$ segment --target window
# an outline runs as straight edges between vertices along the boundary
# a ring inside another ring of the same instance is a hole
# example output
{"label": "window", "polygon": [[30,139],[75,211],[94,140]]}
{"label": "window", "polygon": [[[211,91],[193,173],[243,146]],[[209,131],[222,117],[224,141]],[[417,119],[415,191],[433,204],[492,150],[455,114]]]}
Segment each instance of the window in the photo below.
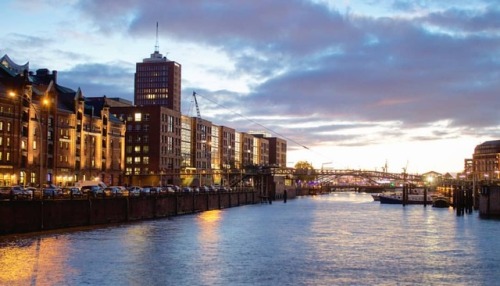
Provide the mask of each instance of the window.
{"label": "window", "polygon": [[139,153],[141,150],[141,146],[134,146],[134,152]]}
{"label": "window", "polygon": [[143,164],[149,164],[149,157],[148,156],[144,156],[143,159]]}
{"label": "window", "polygon": [[[37,148],[37,142],[35,139],[33,142],[33,150],[36,150]],[[0,138],[1,140],[1,136]]]}
{"label": "window", "polygon": [[7,124],[7,131],[10,132],[11,130],[11,124],[9,121]]}
{"label": "window", "polygon": [[134,116],[135,121],[137,122],[141,122],[142,120],[142,114],[140,113],[135,113]]}
{"label": "window", "polygon": [[139,157],[134,157],[134,163],[138,164],[139,163],[141,162],[141,158]]}

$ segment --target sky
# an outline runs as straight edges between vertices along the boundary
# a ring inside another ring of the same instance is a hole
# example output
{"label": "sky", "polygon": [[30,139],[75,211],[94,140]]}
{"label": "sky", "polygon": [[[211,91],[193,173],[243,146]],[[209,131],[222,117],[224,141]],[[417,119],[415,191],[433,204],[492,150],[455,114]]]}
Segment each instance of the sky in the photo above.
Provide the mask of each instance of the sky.
{"label": "sky", "polygon": [[[433,171],[442,173],[463,171],[465,158],[472,158],[475,146],[485,141],[500,139],[500,80],[500,7],[498,0],[396,0],[392,1],[358,0],[258,0],[254,1],[232,0],[148,0],[3,0],[0,15],[0,56],[6,54],[19,65],[29,62],[31,71],[41,68],[58,71],[58,84],[74,89],[81,88],[85,96],[119,97],[133,100],[135,64],[150,56],[158,43],[160,53],[182,65],[182,114],[196,116],[192,95],[196,90],[201,116],[217,125],[228,126],[242,132],[261,130],[288,141],[287,165],[292,166],[299,161],[309,161],[315,168],[381,170],[386,165],[389,172],[423,173]],[[158,41],[155,35],[158,22]]]}

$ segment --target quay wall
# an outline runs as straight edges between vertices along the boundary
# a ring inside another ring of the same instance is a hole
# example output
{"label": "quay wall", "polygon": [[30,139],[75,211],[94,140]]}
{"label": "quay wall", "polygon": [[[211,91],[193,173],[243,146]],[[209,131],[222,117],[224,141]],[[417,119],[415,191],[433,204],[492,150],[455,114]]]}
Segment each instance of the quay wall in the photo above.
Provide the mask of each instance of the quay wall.
{"label": "quay wall", "polygon": [[183,193],[164,196],[102,198],[63,200],[50,200],[0,201],[0,235],[59,229],[71,227],[87,226],[134,221],[201,212],[209,210],[228,208],[243,205],[260,203],[261,198],[258,193],[251,191],[247,192],[215,193]]}

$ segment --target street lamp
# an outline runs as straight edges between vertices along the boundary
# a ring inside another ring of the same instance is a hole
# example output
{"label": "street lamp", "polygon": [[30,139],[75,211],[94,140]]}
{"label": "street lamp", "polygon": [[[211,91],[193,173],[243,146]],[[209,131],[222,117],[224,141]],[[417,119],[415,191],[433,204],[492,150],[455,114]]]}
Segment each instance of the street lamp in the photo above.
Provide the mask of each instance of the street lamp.
{"label": "street lamp", "polygon": [[[35,113],[35,117],[37,121],[38,124],[40,144],[39,145],[39,184],[40,188],[42,187],[43,167],[43,133],[41,121],[41,111],[42,105],[47,105],[49,101],[45,98],[43,98],[39,105],[40,110],[37,114],[37,109],[33,102],[29,101],[23,95],[20,99],[21,101],[21,105],[23,105],[23,101],[26,100],[29,102]],[[17,94],[12,91],[8,93],[10,97],[17,97]]]}
{"label": "street lamp", "polygon": [[228,151],[227,152],[226,169],[227,171],[227,187],[230,188],[230,172],[231,164],[230,166],[231,158],[231,146],[230,144],[227,148]]}

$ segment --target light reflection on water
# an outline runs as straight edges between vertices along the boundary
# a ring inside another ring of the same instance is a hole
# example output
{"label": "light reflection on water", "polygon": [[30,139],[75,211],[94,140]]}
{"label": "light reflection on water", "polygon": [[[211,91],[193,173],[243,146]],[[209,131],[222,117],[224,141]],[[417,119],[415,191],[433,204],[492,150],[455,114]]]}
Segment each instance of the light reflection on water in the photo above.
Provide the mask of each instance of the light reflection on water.
{"label": "light reflection on water", "polygon": [[457,218],[452,210],[418,206],[383,205],[372,201],[371,195],[355,193],[337,193],[328,195],[300,198],[283,203],[253,205],[157,220],[85,230],[76,230],[0,238],[0,285],[281,285],[495,285],[500,278],[500,246],[496,238],[500,236],[500,221],[479,219],[477,213]]}

